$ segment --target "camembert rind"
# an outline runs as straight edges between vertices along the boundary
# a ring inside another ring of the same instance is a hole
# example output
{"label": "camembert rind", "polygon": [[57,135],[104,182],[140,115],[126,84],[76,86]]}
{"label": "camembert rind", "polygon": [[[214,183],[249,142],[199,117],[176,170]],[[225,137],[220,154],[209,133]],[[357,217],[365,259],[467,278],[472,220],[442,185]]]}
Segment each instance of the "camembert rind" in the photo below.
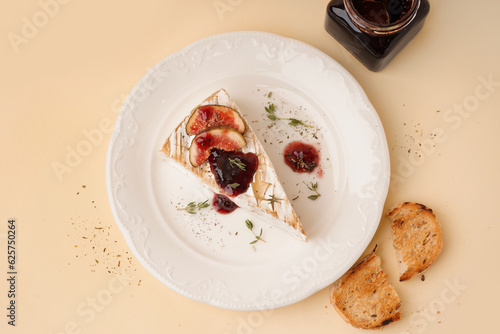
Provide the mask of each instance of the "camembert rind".
{"label": "camembert rind", "polygon": [[[245,193],[230,198],[235,204],[264,220],[285,230],[306,241],[307,237],[301,224],[285,192],[272,163],[254,132],[245,120],[246,129],[243,136],[248,144],[241,150],[245,153],[252,152],[259,157],[259,165],[249,189]],[[208,163],[194,168],[189,161],[189,147],[194,136],[189,136],[186,132],[186,125],[192,113],[202,105],[220,105],[227,106],[237,111],[241,117],[241,112],[226,90],[220,89],[206,99],[199,105],[182,121],[165,142],[161,150],[167,160],[173,163],[189,176],[194,177],[201,183],[216,193],[223,193],[214,179]],[[268,201],[272,198],[276,198],[276,201]]]}

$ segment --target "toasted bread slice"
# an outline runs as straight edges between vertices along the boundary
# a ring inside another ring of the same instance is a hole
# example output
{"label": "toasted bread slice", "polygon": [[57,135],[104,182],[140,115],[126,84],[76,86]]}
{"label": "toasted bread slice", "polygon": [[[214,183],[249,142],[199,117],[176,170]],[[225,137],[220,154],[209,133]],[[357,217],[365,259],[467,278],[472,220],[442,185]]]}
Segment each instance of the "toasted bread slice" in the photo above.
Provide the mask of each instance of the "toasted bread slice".
{"label": "toasted bread slice", "polygon": [[[186,126],[192,114],[201,106],[210,105],[226,106],[236,111],[245,123],[243,136],[246,141],[246,146],[241,149],[243,153],[251,152],[257,155],[259,161],[258,168],[248,190],[240,195],[229,198],[239,207],[252,213],[264,220],[289,232],[303,240],[307,240],[306,234],[277,175],[274,167],[259,140],[250,126],[244,119],[237,105],[230,97],[226,90],[220,89],[214,93],[193,109],[166,140],[161,150],[165,157],[189,176],[193,178],[216,193],[223,193],[216,181],[207,162],[195,168],[189,161],[189,149],[194,136],[187,135]],[[280,199],[275,201],[269,201],[273,198]]]}
{"label": "toasted bread slice", "polygon": [[410,202],[403,202],[398,204],[386,214],[391,220],[393,243],[398,261],[400,273],[400,281],[404,281],[409,279],[428,268],[436,260],[442,249],[443,245],[442,233],[439,222],[431,209],[422,204]]}
{"label": "toasted bread slice", "polygon": [[334,284],[332,290],[330,299],[331,303],[344,320],[355,327],[365,329],[371,329],[381,327],[401,319],[401,315],[400,308],[401,302],[395,289],[387,280],[387,275],[383,270],[381,266],[381,259],[372,251],[338,280]]}

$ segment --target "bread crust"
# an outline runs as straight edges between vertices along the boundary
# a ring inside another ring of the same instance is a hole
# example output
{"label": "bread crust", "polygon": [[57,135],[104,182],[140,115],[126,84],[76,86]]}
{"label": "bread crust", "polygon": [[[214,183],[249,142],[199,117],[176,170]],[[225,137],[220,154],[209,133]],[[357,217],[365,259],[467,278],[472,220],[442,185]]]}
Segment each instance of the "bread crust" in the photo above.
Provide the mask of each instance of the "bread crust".
{"label": "bread crust", "polygon": [[395,289],[387,280],[387,274],[382,270],[380,257],[372,251],[333,284],[330,299],[331,303],[342,318],[354,327],[365,329],[370,329],[379,328],[401,319],[401,314],[400,310],[401,302]]}
{"label": "bread crust", "polygon": [[391,221],[393,243],[396,253],[400,270],[400,281],[408,280],[426,269],[435,262],[442,250],[443,246],[443,239],[440,225],[432,209],[422,204],[413,202],[401,202],[392,208],[387,214]]}

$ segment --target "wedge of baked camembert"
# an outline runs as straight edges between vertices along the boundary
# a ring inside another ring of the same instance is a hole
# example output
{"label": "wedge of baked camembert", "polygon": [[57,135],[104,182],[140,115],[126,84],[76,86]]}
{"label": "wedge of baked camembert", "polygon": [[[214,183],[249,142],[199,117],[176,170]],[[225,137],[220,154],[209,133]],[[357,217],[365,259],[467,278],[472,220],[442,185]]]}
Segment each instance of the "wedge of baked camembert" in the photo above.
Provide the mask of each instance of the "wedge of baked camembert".
{"label": "wedge of baked camembert", "polygon": [[192,110],[167,139],[162,147],[161,151],[169,162],[173,163],[188,175],[210,189],[215,193],[225,195],[239,207],[248,211],[260,218],[291,233],[304,241],[308,240],[304,230],[285,192],[272,163],[254,132],[244,119],[238,107],[228,94],[226,90],[220,89],[207,98]]}

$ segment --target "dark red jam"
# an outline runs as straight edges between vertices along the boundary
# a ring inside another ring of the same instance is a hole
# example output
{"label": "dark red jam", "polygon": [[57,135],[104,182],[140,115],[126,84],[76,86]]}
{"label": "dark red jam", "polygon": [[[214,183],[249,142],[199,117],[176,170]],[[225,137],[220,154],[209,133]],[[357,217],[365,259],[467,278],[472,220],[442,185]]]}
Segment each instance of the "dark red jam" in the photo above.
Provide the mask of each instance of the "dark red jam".
{"label": "dark red jam", "polygon": [[219,194],[215,193],[212,202],[212,207],[219,213],[224,214],[228,214],[232,212],[238,208],[239,207],[226,196]]}
{"label": "dark red jam", "polygon": [[400,20],[408,13],[411,7],[412,0],[354,0],[352,3],[354,10],[367,21],[381,25],[385,25],[398,22]]}
{"label": "dark red jam", "polygon": [[331,0],[328,6],[325,21],[325,29],[341,44],[371,71],[380,71],[413,39],[423,26],[430,9],[429,0]]}
{"label": "dark red jam", "polygon": [[205,121],[212,119],[214,116],[215,110],[214,112],[214,107],[210,105],[206,105],[208,106],[203,106],[198,109],[202,120]]}
{"label": "dark red jam", "polygon": [[284,158],[285,162],[294,172],[303,173],[310,173],[318,166],[319,162],[319,154],[315,147],[311,145],[297,141],[295,141],[290,143],[285,147],[284,152]]}
{"label": "dark red jam", "polygon": [[258,167],[258,157],[253,153],[245,153],[237,151],[226,151],[213,148],[208,159],[212,172],[217,183],[227,196],[234,197],[247,191],[255,173]]}
{"label": "dark red jam", "polygon": [[196,143],[197,146],[199,150],[206,149],[207,149],[213,146],[214,144],[215,139],[213,135],[211,133],[207,132],[200,135],[195,139]]}

